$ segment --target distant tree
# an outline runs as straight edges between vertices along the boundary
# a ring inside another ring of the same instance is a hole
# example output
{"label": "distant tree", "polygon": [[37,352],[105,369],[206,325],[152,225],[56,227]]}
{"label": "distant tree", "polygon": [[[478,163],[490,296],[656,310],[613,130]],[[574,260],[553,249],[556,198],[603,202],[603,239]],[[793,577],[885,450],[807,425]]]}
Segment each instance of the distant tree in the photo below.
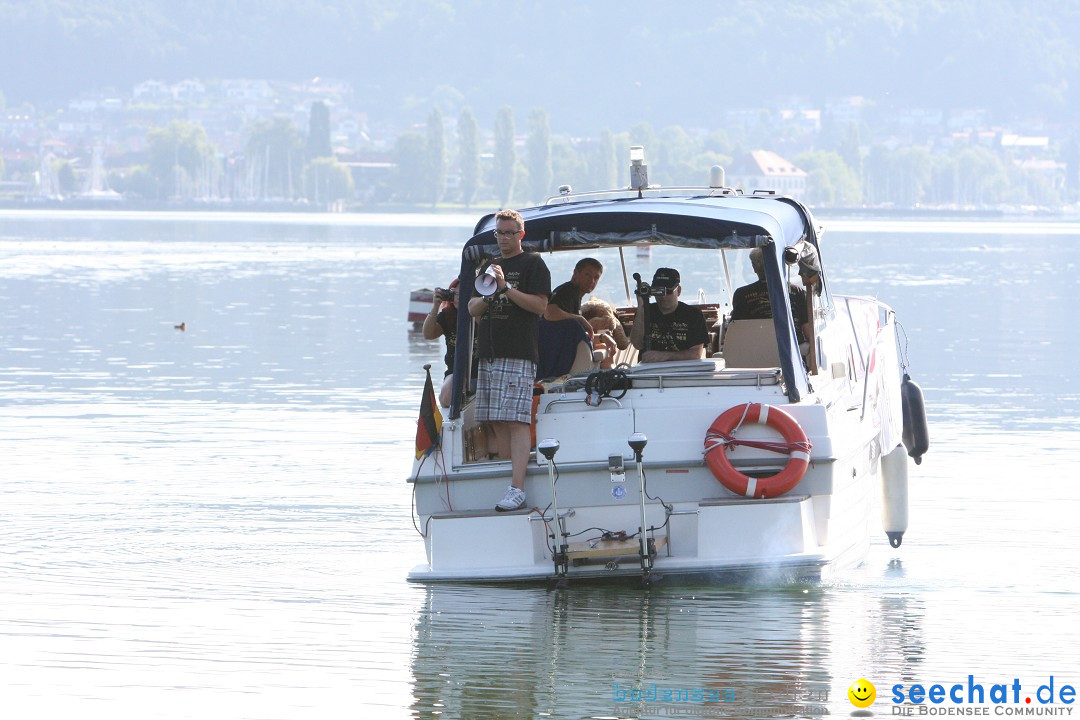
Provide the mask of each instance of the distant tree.
{"label": "distant tree", "polygon": [[1026,169],[1014,165],[1009,169],[1010,181],[1010,198],[1016,197],[1019,202],[1044,206],[1058,206],[1063,202],[1064,176],[1060,175],[1049,176],[1036,170]]}
{"label": "distant tree", "polygon": [[592,175],[595,186],[590,189],[599,190],[615,189],[618,185],[618,166],[614,136],[609,128],[604,127],[601,131],[592,162],[593,170]]}
{"label": "distant tree", "polygon": [[734,157],[738,152],[738,147],[737,143],[733,141],[730,130],[714,130],[707,135],[704,139],[704,151],[711,152]]}
{"label": "distant tree", "polygon": [[891,152],[886,146],[876,145],[871,148],[864,162],[864,200],[871,204],[879,204],[893,202],[891,182],[889,171]]}
{"label": "distant tree", "polygon": [[955,155],[954,160],[956,166],[957,192],[956,203],[981,206],[1007,201],[1009,193],[1010,180],[1004,164],[1000,158],[988,149],[983,147],[971,147],[962,149]]}
{"label": "distant tree", "polygon": [[[645,153],[646,163],[651,165],[656,158],[660,157],[662,153],[659,147],[660,144],[654,131],[651,124],[647,122],[643,122],[635,125],[630,129],[629,136],[630,146],[640,145],[644,147]],[[624,155],[623,157],[628,160],[629,155]],[[653,171],[650,167],[650,177]]]}
{"label": "distant tree", "polygon": [[426,158],[426,142],[424,136],[414,131],[409,131],[398,136],[393,152],[395,164],[392,192],[395,199],[403,203],[418,204],[427,200],[424,187]]}
{"label": "distant tree", "polygon": [[516,160],[516,153],[514,143],[515,134],[513,112],[511,106],[501,106],[497,113],[494,133],[495,137],[493,186],[501,206],[505,208],[510,205],[514,187],[514,179]]}
{"label": "distant tree", "polygon": [[638,143],[631,141],[631,134],[628,130],[613,135],[613,142],[615,150],[615,165],[617,177],[616,186],[627,187],[629,182],[629,151],[630,147]]}
{"label": "distant tree", "polygon": [[[551,159],[553,179],[552,186],[569,184],[577,191],[596,189],[588,186],[589,178],[588,158],[567,138],[560,136],[556,136],[551,139]],[[549,190],[548,195],[553,195],[554,191]]]}
{"label": "distant tree", "polygon": [[303,143],[299,131],[291,119],[278,115],[273,120],[258,123],[252,128],[247,145],[247,157],[252,174],[254,195],[258,197],[294,199],[300,191],[301,181]]}
{"label": "distant tree", "polygon": [[531,200],[536,203],[542,202],[553,193],[552,188],[552,164],[551,141],[548,117],[547,112],[541,108],[532,108],[529,118],[528,166]]}
{"label": "distant tree", "polygon": [[710,166],[702,165],[703,143],[686,132],[681,126],[676,125],[664,128],[660,133],[658,142],[657,153],[653,156],[657,173],[655,181],[650,167],[650,181],[673,185],[706,185]]}
{"label": "distant tree", "polygon": [[928,191],[933,171],[933,158],[929,150],[922,146],[900,147],[893,155],[890,173],[893,179],[897,203],[910,207],[921,203]]}
{"label": "distant tree", "polygon": [[861,180],[838,153],[829,151],[814,151],[797,155],[793,160],[795,165],[807,172],[807,190],[806,201],[811,204],[830,205],[854,205],[860,203],[862,199]]}
{"label": "distant tree", "polygon": [[480,179],[480,171],[478,145],[478,130],[476,118],[471,109],[467,107],[461,111],[458,121],[458,162],[460,177],[461,199],[467,210],[475,198]]}
{"label": "distant tree", "polygon": [[[76,181],[75,174],[70,162],[65,160],[60,163],[57,169],[57,179],[60,193],[64,195],[70,195],[74,193],[76,189]],[[2,163],[2,158],[0,158],[0,163]]]}
{"label": "distant tree", "polygon": [[310,112],[307,142],[307,158],[311,160],[321,157],[329,157],[333,155],[330,132],[330,121],[329,108],[325,102],[317,101],[312,103]]}
{"label": "distant tree", "polygon": [[441,201],[445,190],[447,169],[443,116],[439,108],[435,106],[428,115],[425,149],[425,168],[424,179],[425,199],[434,206]]}
{"label": "distant tree", "polygon": [[861,152],[861,147],[859,127],[854,123],[848,123],[844,127],[837,147],[837,151],[847,167],[851,169],[861,181],[863,170],[863,162]]}
{"label": "distant tree", "polygon": [[196,180],[204,176],[207,165],[214,161],[215,151],[208,139],[205,129],[200,125],[184,121],[175,120],[165,127],[152,130],[147,134],[149,169],[155,180],[159,197],[174,197],[189,198],[196,196]]}
{"label": "distant tree", "polygon": [[[711,179],[711,170],[713,166],[718,166],[725,170],[725,185],[729,182],[726,175],[726,170],[732,163],[734,159],[732,156],[712,151],[704,151],[700,157],[700,166],[707,174],[703,177]],[[704,179],[701,183],[704,184]]]}
{"label": "distant tree", "polygon": [[303,173],[305,194],[308,200],[318,204],[331,203],[338,200],[351,198],[354,193],[354,183],[348,168],[341,164],[335,157],[318,157],[306,165]]}
{"label": "distant tree", "polygon": [[920,203],[931,193],[936,164],[934,158],[926,147],[920,146],[901,147],[893,151],[883,146],[874,146],[864,162],[864,197],[866,201],[875,204],[885,203],[909,207]]}
{"label": "distant tree", "polygon": [[818,167],[807,171],[806,182],[806,193],[803,199],[811,205],[823,205],[827,206],[835,204],[837,193],[834,185],[832,176],[822,168]]}
{"label": "distant tree", "polygon": [[1080,199],[1080,139],[1074,134],[1065,144],[1063,150],[1063,161],[1065,165],[1065,179],[1064,184],[1066,202],[1074,202]]}
{"label": "distant tree", "polygon": [[110,178],[110,187],[128,197],[151,199],[159,197],[158,182],[148,165],[140,165],[129,169],[126,173],[116,179]]}

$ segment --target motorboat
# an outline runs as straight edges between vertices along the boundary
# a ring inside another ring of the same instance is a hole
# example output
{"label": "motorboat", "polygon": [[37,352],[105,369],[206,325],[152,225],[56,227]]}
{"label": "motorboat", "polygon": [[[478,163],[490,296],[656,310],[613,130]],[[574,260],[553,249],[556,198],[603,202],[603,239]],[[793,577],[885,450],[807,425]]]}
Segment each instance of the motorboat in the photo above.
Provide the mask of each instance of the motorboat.
{"label": "motorboat", "polygon": [[[907,526],[908,461],[919,460],[929,444],[921,392],[907,374],[906,343],[901,344],[895,313],[878,299],[835,294],[827,276],[821,228],[804,203],[772,192],[748,193],[724,186],[718,167],[707,187],[661,188],[647,184],[640,148],[628,189],[574,194],[569,188],[540,206],[520,210],[525,222],[524,250],[562,260],[562,253],[609,258],[607,268],[621,267],[627,302],[616,311],[625,325],[633,322],[637,282],[629,280],[626,260],[683,266],[684,276],[720,286],[711,303],[705,291],[681,299],[703,311],[710,337],[699,360],[641,363],[632,347],[622,351],[611,369],[590,368],[538,382],[534,402],[534,441],[525,488],[528,503],[516,512],[497,512],[494,506],[509,484],[511,462],[487,451],[484,428],[476,420],[470,342],[457,342],[452,403],[439,427],[431,424],[432,401],[428,399],[427,447],[419,448],[410,477],[415,525],[425,544],[426,562],[410,570],[410,581],[478,583],[637,580],[649,585],[662,578],[767,576],[811,580],[862,561],[869,550],[875,507],[880,504],[883,528],[893,547],[899,547]],[[772,318],[731,321],[732,273],[755,247],[761,250]],[[464,307],[480,285],[477,276],[485,260],[498,255],[492,214],[479,219],[462,250],[459,279]],[[819,287],[808,292],[807,322],[801,334],[792,313],[789,283],[798,259],[816,255]],[[459,313],[458,338],[471,338],[475,325],[468,313]],[[652,247],[652,258],[629,251]]]}
{"label": "motorboat", "polygon": [[407,315],[407,320],[411,325],[413,330],[419,332],[421,329],[425,318],[430,311],[434,298],[434,290],[429,288],[418,288],[410,291]]}

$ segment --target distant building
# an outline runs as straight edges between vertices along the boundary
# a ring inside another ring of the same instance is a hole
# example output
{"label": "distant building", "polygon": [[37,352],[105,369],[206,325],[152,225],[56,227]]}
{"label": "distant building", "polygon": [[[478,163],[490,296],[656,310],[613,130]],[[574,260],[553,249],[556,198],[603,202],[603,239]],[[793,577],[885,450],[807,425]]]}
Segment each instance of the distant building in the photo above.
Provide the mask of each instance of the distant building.
{"label": "distant building", "polygon": [[186,79],[175,84],[172,88],[172,94],[177,101],[184,102],[197,102],[204,98],[206,94],[206,88],[200,81],[192,79]]}
{"label": "distant building", "polygon": [[862,121],[864,107],[866,103],[864,98],[860,96],[852,96],[831,101],[825,104],[825,114],[835,126],[841,127],[851,124],[857,125]]}
{"label": "distant building", "polygon": [[899,111],[895,118],[895,122],[901,126],[920,128],[926,129],[940,127],[944,121],[944,113],[941,109],[927,108],[906,108]]}
{"label": "distant building", "polygon": [[171,88],[165,83],[160,81],[148,80],[137,85],[133,88],[132,97],[133,101],[137,103],[150,103],[155,104],[173,101],[173,96]]}
{"label": "distant building", "polygon": [[266,101],[274,98],[274,93],[269,83],[265,80],[233,79],[222,79],[221,84],[221,89],[225,98],[234,101]]}
{"label": "distant building", "polygon": [[775,191],[777,194],[800,198],[806,193],[806,172],[800,169],[774,152],[766,150],[754,150],[734,161],[726,170],[726,181],[730,186],[742,188],[745,193],[750,194],[755,190]]}
{"label": "distant building", "polygon": [[787,124],[807,130],[817,132],[821,130],[821,111],[817,109],[784,109],[779,111],[778,115],[781,121]]}
{"label": "distant building", "polygon": [[947,125],[950,130],[970,130],[988,125],[988,121],[989,113],[984,109],[955,109],[949,111]]}
{"label": "distant building", "polygon": [[1036,153],[1045,153],[1049,148],[1049,136],[1026,136],[1010,133],[1003,133],[1001,136],[1001,147],[1006,150],[1014,150],[1029,155]]}

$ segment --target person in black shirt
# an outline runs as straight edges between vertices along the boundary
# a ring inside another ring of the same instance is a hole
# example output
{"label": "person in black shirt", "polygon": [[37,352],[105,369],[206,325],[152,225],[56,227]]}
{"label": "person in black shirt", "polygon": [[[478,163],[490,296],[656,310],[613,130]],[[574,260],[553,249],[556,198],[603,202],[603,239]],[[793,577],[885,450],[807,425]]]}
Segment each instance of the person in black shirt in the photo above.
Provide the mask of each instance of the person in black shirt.
{"label": "person in black shirt", "polygon": [[468,310],[471,316],[480,320],[478,328],[480,364],[478,374],[476,420],[491,423],[499,456],[511,458],[512,481],[504,497],[496,506],[497,511],[517,510],[525,505],[525,480],[531,445],[532,395],[538,357],[538,326],[540,317],[545,311],[551,291],[549,270],[540,255],[523,251],[524,221],[520,214],[512,210],[503,210],[495,215],[495,232],[501,256],[491,261],[497,289],[492,295],[469,299]]}
{"label": "person in black shirt", "polygon": [[[423,321],[422,332],[425,339],[433,340],[443,336],[445,340],[444,362],[445,366],[444,380],[439,396],[439,402],[442,407],[450,407],[456,347],[459,293],[457,289],[458,279],[454,278],[447,289],[453,296],[448,300],[440,299],[437,288],[432,309]],[[478,360],[476,339],[474,334],[473,359],[473,376],[475,377]]]}
{"label": "person in black shirt", "polygon": [[544,315],[544,319],[551,322],[573,319],[577,321],[591,338],[593,328],[582,315],[580,310],[583,297],[594,290],[603,273],[603,266],[598,260],[588,257],[580,260],[575,266],[571,279],[554,290]]}
{"label": "person in black shirt", "polygon": [[630,337],[631,342],[639,351],[639,362],[658,362],[700,359],[705,345],[708,341],[708,331],[705,319],[700,310],[679,301],[681,293],[680,275],[677,270],[670,268],[658,268],[654,274],[651,286],[654,290],[661,290],[663,294],[657,294],[655,306],[649,302],[649,296],[638,293],[636,314]]}
{"label": "person in black shirt", "polygon": [[[756,282],[736,289],[732,297],[732,305],[731,320],[762,319],[772,318],[771,304],[765,279],[763,254],[761,248],[754,248],[750,253],[751,266],[759,278]],[[806,292],[805,288],[788,283],[788,289],[791,311],[796,327],[799,343],[805,342],[805,337],[808,326],[806,307]]]}

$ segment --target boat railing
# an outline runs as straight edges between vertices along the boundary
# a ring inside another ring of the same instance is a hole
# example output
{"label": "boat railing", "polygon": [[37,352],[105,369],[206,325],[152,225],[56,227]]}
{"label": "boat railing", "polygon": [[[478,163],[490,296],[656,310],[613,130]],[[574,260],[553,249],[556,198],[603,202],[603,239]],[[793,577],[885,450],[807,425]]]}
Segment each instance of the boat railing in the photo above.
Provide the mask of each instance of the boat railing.
{"label": "boat railing", "polygon": [[604,200],[626,198],[651,197],[659,198],[664,197],[707,197],[734,196],[743,194],[740,190],[727,187],[685,186],[665,186],[653,185],[639,191],[634,189],[624,188],[574,193],[570,192],[547,198],[545,205],[567,204],[580,201]]}
{"label": "boat railing", "polygon": [[[680,387],[713,386],[772,386],[781,384],[781,369],[772,367],[726,369],[721,358],[707,360],[648,364],[623,370],[633,389],[660,389]],[[585,389],[590,373],[571,376],[564,383],[548,387],[547,393],[570,393]]]}

